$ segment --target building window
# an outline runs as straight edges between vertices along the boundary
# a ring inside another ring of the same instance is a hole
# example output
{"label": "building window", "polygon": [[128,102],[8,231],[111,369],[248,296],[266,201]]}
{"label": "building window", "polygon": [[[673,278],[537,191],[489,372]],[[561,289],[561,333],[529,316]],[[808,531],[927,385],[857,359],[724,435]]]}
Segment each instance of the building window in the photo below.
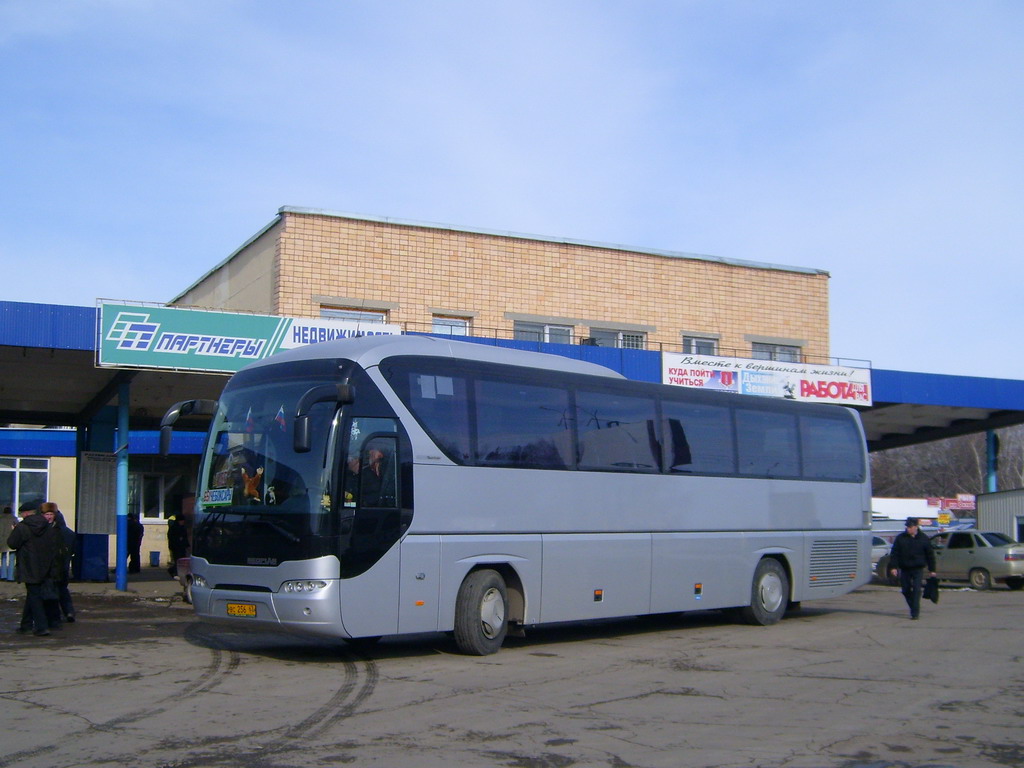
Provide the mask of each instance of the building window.
{"label": "building window", "polygon": [[327,319],[336,319],[366,323],[383,323],[387,322],[387,315],[386,311],[380,311],[322,307],[320,311],[320,317]]}
{"label": "building window", "polygon": [[553,343],[572,344],[573,330],[571,326],[514,321],[514,339],[518,340]]}
{"label": "building window", "polygon": [[142,472],[130,472],[129,477],[129,490],[128,511],[138,514],[141,522],[166,520],[180,511],[184,477]]}
{"label": "building window", "polygon": [[443,334],[453,336],[470,336],[470,321],[466,318],[439,316],[434,315],[432,319],[432,327],[431,332],[437,334]]}
{"label": "building window", "polygon": [[23,504],[29,503],[37,506],[48,499],[48,481],[49,459],[0,457],[0,507],[10,506],[14,512]]}
{"label": "building window", "polygon": [[692,336],[683,336],[683,354],[698,355],[717,355],[717,339],[711,338]]}
{"label": "building window", "polygon": [[634,349],[646,349],[646,334],[641,332],[619,331],[615,330],[591,328],[589,338],[594,341],[588,342],[595,346]]}
{"label": "building window", "polygon": [[755,359],[800,363],[802,357],[801,348],[797,346],[756,342],[752,342],[752,357]]}

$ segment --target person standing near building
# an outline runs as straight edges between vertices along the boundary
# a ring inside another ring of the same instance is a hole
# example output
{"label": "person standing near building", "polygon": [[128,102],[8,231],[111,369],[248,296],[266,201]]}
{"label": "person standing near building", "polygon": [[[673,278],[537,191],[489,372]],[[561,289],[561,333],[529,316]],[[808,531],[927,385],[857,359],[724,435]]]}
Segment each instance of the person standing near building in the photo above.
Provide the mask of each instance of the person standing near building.
{"label": "person standing near building", "polygon": [[15,552],[7,544],[7,540],[18,523],[10,505],[4,507],[0,516],[0,580],[15,581],[14,569],[16,557]]}
{"label": "person standing near building", "polygon": [[51,511],[34,514],[29,512],[10,534],[7,541],[8,545],[18,553],[18,578],[26,587],[26,603],[19,631],[23,633],[33,629],[36,636],[46,636],[50,634],[50,622],[47,616],[45,598],[49,589],[54,589],[59,575],[59,548],[61,544],[61,534],[53,524],[56,515]]}
{"label": "person standing near building", "polygon": [[49,506],[55,513],[55,526],[61,535],[61,545],[59,549],[59,565],[60,573],[57,583],[58,601],[60,613],[64,620],[70,624],[76,621],[73,603],[69,587],[72,562],[76,552],[77,544],[77,534],[68,526],[63,514],[54,502],[46,502],[40,508],[45,512]]}
{"label": "person standing near building", "polygon": [[128,558],[127,569],[128,573],[140,573],[141,569],[141,547],[144,534],[144,526],[139,519],[138,512],[129,512],[127,520],[127,552]]}
{"label": "person standing near building", "polygon": [[190,544],[188,526],[188,521],[183,512],[180,512],[169,520],[167,538],[171,561],[167,570],[171,578],[177,578],[177,560],[189,556]]}
{"label": "person standing near building", "polygon": [[910,610],[910,618],[915,620],[919,619],[924,570],[926,566],[931,577],[935,577],[936,560],[930,538],[920,530],[918,518],[908,517],[905,522],[905,531],[897,536],[894,541],[889,560],[890,572],[893,577],[899,574],[901,590]]}

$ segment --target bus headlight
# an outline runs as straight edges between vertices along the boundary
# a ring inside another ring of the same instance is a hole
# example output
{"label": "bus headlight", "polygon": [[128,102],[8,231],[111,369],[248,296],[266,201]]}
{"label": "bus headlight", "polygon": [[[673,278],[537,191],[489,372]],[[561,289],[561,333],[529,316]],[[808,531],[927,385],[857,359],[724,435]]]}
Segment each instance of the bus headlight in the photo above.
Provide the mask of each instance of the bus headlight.
{"label": "bus headlight", "polygon": [[192,581],[192,585],[204,588],[207,586],[206,580],[203,576],[193,573],[191,575]]}
{"label": "bus headlight", "polygon": [[289,593],[311,593],[327,588],[327,582],[320,580],[299,580],[297,581],[287,581],[282,586],[282,591]]}

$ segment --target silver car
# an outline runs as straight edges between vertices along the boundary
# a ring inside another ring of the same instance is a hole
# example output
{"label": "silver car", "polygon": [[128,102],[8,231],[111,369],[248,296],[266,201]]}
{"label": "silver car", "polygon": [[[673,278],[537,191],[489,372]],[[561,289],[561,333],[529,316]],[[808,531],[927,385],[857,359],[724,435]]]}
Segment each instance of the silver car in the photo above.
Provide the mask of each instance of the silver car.
{"label": "silver car", "polygon": [[973,588],[980,590],[989,589],[993,582],[1005,583],[1010,589],[1018,590],[1024,587],[1024,546],[1002,533],[970,530],[936,534],[932,539],[936,557],[937,575],[940,579],[947,580],[968,581]]}
{"label": "silver car", "polygon": [[871,565],[873,574],[881,576],[882,574],[878,572],[877,567],[880,560],[890,553],[891,546],[890,542],[878,535],[874,535],[872,540],[871,557]]}

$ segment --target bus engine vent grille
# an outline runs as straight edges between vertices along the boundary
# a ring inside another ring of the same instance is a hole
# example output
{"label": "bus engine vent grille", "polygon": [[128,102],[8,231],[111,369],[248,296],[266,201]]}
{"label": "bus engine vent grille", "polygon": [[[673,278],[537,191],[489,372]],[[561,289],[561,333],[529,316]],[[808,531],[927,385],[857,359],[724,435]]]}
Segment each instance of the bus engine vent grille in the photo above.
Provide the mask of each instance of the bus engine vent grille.
{"label": "bus engine vent grille", "polygon": [[837,540],[818,540],[813,542],[810,555],[808,575],[810,587],[828,587],[845,586],[855,579],[858,571],[858,542],[854,539],[841,539]]}

